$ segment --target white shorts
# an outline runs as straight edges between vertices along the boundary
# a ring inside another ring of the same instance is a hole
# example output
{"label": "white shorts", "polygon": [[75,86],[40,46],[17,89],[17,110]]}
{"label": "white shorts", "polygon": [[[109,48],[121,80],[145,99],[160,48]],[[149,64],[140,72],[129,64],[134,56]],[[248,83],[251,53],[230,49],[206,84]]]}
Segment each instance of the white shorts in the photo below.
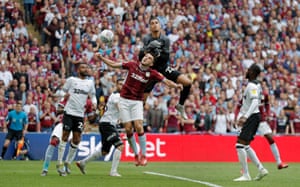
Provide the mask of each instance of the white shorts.
{"label": "white shorts", "polygon": [[[58,123],[53,130],[50,137],[50,142],[51,140],[51,139],[53,136],[57,137],[61,142],[63,131],[63,125],[62,123]],[[71,140],[73,136],[71,131],[68,139],[69,140]]]}
{"label": "white shorts", "polygon": [[121,122],[125,123],[128,122],[138,120],[143,120],[143,101],[126,99],[121,97],[120,96],[119,106],[120,114],[120,118]]}
{"label": "white shorts", "polygon": [[260,122],[257,132],[258,134],[262,135],[271,134],[272,132],[271,128],[270,127],[267,122],[263,121],[264,122]]}

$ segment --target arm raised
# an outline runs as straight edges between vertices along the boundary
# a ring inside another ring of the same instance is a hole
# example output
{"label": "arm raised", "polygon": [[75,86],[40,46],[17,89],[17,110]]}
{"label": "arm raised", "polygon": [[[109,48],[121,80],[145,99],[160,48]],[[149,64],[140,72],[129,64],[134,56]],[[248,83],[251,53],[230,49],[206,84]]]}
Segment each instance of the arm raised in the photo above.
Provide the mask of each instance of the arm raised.
{"label": "arm raised", "polygon": [[104,57],[99,53],[98,52],[97,56],[100,60],[109,66],[113,68],[118,68],[122,67],[122,63],[115,62],[109,59]]}

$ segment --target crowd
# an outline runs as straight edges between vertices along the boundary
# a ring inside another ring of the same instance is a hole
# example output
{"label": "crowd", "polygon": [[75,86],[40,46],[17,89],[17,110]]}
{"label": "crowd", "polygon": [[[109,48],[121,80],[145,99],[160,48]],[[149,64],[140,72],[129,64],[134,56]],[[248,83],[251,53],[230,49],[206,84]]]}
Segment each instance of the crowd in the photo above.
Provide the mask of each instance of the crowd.
{"label": "crowd", "polygon": [[[66,0],[24,0],[24,12],[19,1],[13,0],[2,1],[0,12],[0,49],[1,53],[0,74],[0,130],[2,131],[6,115],[15,105],[18,100],[22,100],[23,110],[28,114],[29,120],[28,132],[50,132],[57,121],[55,113],[56,106],[63,96],[61,88],[68,76],[76,75],[75,64],[82,61],[89,64],[90,79],[95,81],[96,93],[100,114],[108,96],[115,88],[116,79],[125,77],[126,71],[112,69],[97,59],[95,54],[99,52],[110,60],[137,61],[139,51],[143,45],[142,39],[149,31],[149,17],[154,16],[158,17],[164,33],[169,37],[171,44],[169,65],[189,76],[193,81],[190,94],[185,104],[188,119],[181,119],[177,113],[175,106],[178,101],[179,90],[168,88],[159,82],[149,96],[144,107],[145,113],[144,127],[147,132],[186,133],[235,133],[235,108],[241,98],[241,94],[245,86],[245,72],[252,63],[257,63],[264,69],[261,76],[263,91],[269,93],[271,110],[268,120],[275,134],[295,134],[300,133],[300,15],[300,4],[295,0],[205,0],[201,1],[187,0],[118,0],[110,1],[104,0],[82,1]],[[98,36],[103,29],[110,29],[114,31],[114,40],[109,46],[102,43]],[[27,26],[31,24],[41,37],[37,38],[30,33]]]}

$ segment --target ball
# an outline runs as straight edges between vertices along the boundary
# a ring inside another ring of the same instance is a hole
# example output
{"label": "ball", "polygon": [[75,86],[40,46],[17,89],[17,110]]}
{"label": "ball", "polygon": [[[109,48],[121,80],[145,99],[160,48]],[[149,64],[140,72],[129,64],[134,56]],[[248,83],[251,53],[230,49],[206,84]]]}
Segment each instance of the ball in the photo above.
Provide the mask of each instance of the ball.
{"label": "ball", "polygon": [[107,43],[111,43],[113,41],[114,33],[110,30],[106,29],[104,30],[100,33],[100,37],[101,41],[107,44]]}

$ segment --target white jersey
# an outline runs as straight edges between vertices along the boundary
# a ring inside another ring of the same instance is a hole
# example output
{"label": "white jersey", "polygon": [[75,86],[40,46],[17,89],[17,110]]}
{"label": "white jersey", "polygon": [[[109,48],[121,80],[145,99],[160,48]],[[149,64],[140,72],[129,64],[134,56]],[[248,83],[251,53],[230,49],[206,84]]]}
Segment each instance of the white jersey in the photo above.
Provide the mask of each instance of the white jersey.
{"label": "white jersey", "polygon": [[97,105],[97,100],[95,94],[95,89],[94,82],[91,80],[85,79],[81,79],[77,77],[71,77],[67,79],[65,85],[64,83],[63,89],[64,91],[70,94],[66,105],[64,109],[64,110],[67,114],[79,117],[84,117],[85,107],[88,96],[90,96],[93,104]]}
{"label": "white jersey", "polygon": [[259,84],[256,84],[252,82],[249,82],[246,87],[243,95],[243,99],[241,108],[238,116],[241,117],[241,116],[245,116],[249,117],[250,115],[255,113],[259,113],[259,104],[253,107],[250,107],[252,103],[253,99],[258,99],[258,101],[260,104],[262,92],[261,87]]}
{"label": "white jersey", "polygon": [[100,122],[108,122],[113,125],[116,126],[114,125],[118,124],[119,118],[119,111],[118,104],[120,100],[120,93],[118,92],[113,92],[109,97],[107,102],[106,105],[105,111],[103,115],[100,120]]}

